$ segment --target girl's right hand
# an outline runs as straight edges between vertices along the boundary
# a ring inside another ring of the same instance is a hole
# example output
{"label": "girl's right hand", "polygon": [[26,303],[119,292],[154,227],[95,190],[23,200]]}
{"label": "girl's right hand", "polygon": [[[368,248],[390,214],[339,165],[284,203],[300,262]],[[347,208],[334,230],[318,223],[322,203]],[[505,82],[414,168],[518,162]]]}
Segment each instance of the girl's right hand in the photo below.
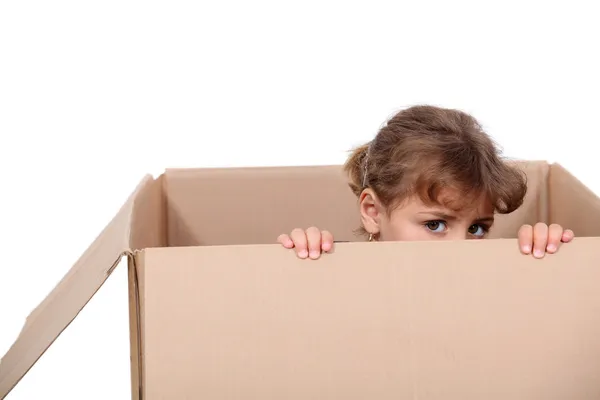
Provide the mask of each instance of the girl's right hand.
{"label": "girl's right hand", "polygon": [[327,252],[331,250],[333,246],[333,237],[331,233],[325,230],[322,231],[315,227],[311,227],[305,230],[298,228],[294,229],[290,235],[286,234],[283,234],[278,237],[277,241],[283,245],[284,247],[289,249],[294,248],[298,257],[304,259],[308,257],[311,259],[316,259],[320,257],[322,251]]}

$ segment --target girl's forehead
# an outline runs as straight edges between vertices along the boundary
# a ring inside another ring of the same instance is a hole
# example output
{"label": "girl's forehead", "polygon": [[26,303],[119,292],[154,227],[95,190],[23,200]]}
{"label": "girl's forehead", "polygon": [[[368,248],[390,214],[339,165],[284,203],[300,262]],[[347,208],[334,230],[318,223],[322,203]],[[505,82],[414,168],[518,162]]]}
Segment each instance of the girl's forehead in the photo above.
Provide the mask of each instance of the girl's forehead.
{"label": "girl's forehead", "polygon": [[478,194],[465,195],[459,191],[445,189],[439,193],[437,199],[423,199],[417,195],[410,198],[404,203],[403,208],[408,211],[415,212],[434,212],[457,216],[462,215],[470,217],[474,215],[485,216],[493,214],[494,210],[493,203],[489,200],[487,196]]}
{"label": "girl's forehead", "polygon": [[439,194],[438,198],[436,199],[436,203],[444,207],[457,210],[471,210],[491,208],[493,209],[493,203],[487,195],[486,193],[480,193],[476,192],[466,193],[458,190],[444,189]]}

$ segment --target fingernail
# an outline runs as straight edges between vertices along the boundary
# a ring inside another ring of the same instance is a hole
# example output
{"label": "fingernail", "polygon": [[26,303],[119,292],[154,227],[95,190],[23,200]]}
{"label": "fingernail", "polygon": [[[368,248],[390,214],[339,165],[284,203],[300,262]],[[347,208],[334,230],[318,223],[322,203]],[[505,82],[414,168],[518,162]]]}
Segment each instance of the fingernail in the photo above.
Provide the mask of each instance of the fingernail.
{"label": "fingernail", "polygon": [[534,256],[538,258],[539,258],[543,257],[544,253],[542,250],[536,249],[534,252]]}
{"label": "fingernail", "polygon": [[307,250],[301,250],[298,254],[298,255],[300,258],[304,258],[307,257],[308,253]]}
{"label": "fingernail", "polygon": [[320,254],[318,253],[320,252],[315,251],[311,251],[310,254],[310,258],[314,259],[318,258]]}
{"label": "fingernail", "polygon": [[547,246],[547,250],[550,252],[554,252],[556,250],[556,246],[552,244],[551,244]]}
{"label": "fingernail", "polygon": [[522,251],[525,253],[529,253],[531,251],[531,247],[526,245],[527,246],[523,246]]}

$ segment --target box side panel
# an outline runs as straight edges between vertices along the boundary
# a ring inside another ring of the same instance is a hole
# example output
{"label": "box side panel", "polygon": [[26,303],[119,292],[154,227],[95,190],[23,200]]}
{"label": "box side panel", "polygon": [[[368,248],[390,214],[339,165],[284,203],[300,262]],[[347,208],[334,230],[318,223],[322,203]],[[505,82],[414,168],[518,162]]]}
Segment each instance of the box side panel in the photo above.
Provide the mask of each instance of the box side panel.
{"label": "box side panel", "polygon": [[519,254],[516,239],[489,241],[386,243],[350,243],[337,245],[335,252],[315,261],[297,259],[292,252],[275,245],[171,248],[147,250],[145,266],[144,344],[145,398],[151,400],[164,398],[325,399],[494,399],[525,398],[554,399],[600,399],[600,252],[600,238],[578,238],[555,254],[539,260]]}
{"label": "box side panel", "polygon": [[165,177],[166,176],[162,175],[155,180],[151,181],[141,189],[135,201],[132,219],[130,244],[132,250],[137,250],[149,247],[165,247],[168,245],[167,240],[167,230],[165,198],[163,188]]}
{"label": "box side panel", "polygon": [[[357,199],[349,189],[341,166],[312,166],[308,167],[291,167],[167,170],[167,181],[169,246],[233,244],[261,244],[274,243],[281,233],[288,233],[293,229],[314,226],[332,231],[335,239],[341,241],[364,241],[364,237],[355,234],[360,222]],[[511,238],[516,236],[519,227],[525,223],[533,223],[546,220],[546,180],[548,164],[542,161],[520,162],[514,162],[527,173],[529,182],[529,190],[523,206],[512,214],[498,216],[496,225],[491,233],[493,238]]]}
{"label": "box side panel", "polygon": [[538,222],[546,222],[548,217],[547,204],[547,182],[549,167],[548,163],[544,161],[518,161],[511,163],[519,168],[526,174],[528,185],[528,190],[522,206],[517,210],[510,214],[506,215],[496,215],[496,220],[492,229],[489,237],[493,239],[502,238],[516,238],[519,228],[524,224],[534,224]]}
{"label": "box side panel", "polygon": [[566,228],[572,229],[576,236],[600,236],[600,198],[596,195],[578,179],[559,164],[555,164],[551,167],[549,179],[550,201],[550,221],[561,225]]}
{"label": "box side panel", "polygon": [[[162,252],[151,249],[146,252],[145,320],[144,325],[146,400],[167,398],[254,399],[363,399],[412,398],[411,373],[403,351],[409,347],[402,312],[406,307],[407,282],[402,273],[388,268],[373,274],[364,274],[350,265],[345,272],[336,267],[348,261],[348,254],[342,254],[328,263],[296,264],[292,254],[266,246],[228,247],[206,247],[207,252],[191,247]],[[396,335],[391,347],[382,346],[388,334]]]}
{"label": "box side panel", "polygon": [[298,227],[307,228],[314,225],[332,231],[336,240],[353,241],[362,240],[353,233],[360,225],[356,198],[350,190],[339,166],[321,166],[317,167],[288,167],[213,169],[167,171],[169,246],[275,243],[279,235]]}

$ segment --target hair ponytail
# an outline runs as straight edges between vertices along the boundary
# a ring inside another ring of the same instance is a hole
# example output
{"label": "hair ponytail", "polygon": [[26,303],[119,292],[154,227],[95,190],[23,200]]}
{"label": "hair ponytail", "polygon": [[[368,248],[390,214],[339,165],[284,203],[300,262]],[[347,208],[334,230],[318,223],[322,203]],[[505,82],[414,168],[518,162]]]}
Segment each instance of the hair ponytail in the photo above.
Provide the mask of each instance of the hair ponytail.
{"label": "hair ponytail", "polygon": [[344,166],[344,171],[348,174],[349,180],[349,185],[354,194],[358,197],[364,188],[365,173],[367,173],[368,165],[366,165],[367,160],[366,160],[369,148],[369,142],[354,149],[346,162]]}

